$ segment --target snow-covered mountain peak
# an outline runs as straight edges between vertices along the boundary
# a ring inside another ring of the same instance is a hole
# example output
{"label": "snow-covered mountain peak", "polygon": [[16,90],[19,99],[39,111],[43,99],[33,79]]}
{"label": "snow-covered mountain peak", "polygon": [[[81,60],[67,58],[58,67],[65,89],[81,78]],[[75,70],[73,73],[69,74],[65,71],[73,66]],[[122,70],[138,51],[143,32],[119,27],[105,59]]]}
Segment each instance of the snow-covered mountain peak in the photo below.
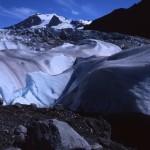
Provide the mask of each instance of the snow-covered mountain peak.
{"label": "snow-covered mountain peak", "polygon": [[42,27],[46,27],[49,23],[51,19],[55,16],[57,16],[59,18],[56,14],[35,14],[41,19],[42,23],[41,24],[37,26],[38,25],[31,27],[33,28],[35,28],[40,27],[38,28]]}
{"label": "snow-covered mountain peak", "polygon": [[85,26],[83,25],[87,25],[91,23],[91,21],[79,20],[71,20],[66,18],[62,16],[60,16],[54,13],[50,14],[43,14],[37,13],[31,16],[19,23],[11,26],[6,28],[9,29],[15,29],[32,28],[47,28],[62,29],[70,28],[81,29]]}

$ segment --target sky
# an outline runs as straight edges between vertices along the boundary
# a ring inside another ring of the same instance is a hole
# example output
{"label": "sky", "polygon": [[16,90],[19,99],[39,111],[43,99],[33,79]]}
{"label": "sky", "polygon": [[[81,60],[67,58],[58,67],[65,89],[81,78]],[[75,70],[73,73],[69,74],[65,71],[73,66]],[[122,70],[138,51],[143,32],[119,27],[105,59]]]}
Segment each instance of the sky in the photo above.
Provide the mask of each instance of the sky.
{"label": "sky", "polygon": [[63,16],[69,19],[73,19],[75,20],[80,19],[89,20],[93,20],[97,18],[101,17],[111,12],[115,9],[120,8],[127,8],[140,1],[141,0],[0,0],[0,28],[1,28],[15,24],[19,22],[36,13],[42,13],[44,14],[55,13],[58,15]]}

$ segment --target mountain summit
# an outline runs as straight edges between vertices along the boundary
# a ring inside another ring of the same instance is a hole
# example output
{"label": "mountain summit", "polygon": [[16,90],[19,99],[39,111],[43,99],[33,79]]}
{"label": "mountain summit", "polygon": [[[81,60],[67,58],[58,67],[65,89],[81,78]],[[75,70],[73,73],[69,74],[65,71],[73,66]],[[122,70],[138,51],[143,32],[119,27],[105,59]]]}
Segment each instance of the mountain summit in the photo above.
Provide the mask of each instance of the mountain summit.
{"label": "mountain summit", "polygon": [[94,20],[91,24],[86,26],[85,29],[92,30],[97,30],[107,32],[117,32],[125,34],[133,35],[138,36],[142,36],[148,38],[150,38],[150,29],[149,31],[150,24],[149,15],[150,13],[149,4],[148,0],[142,0],[142,1],[138,3],[127,9],[122,9],[124,8],[118,9],[107,15],[98,19]]}
{"label": "mountain summit", "polygon": [[77,20],[71,20],[64,18],[66,17],[59,16],[55,14],[41,14],[37,13],[31,16],[19,23],[5,28],[8,29],[15,29],[32,28],[46,28],[48,27],[57,29],[74,28],[79,29],[83,29],[84,25],[87,25],[91,23],[91,21]]}

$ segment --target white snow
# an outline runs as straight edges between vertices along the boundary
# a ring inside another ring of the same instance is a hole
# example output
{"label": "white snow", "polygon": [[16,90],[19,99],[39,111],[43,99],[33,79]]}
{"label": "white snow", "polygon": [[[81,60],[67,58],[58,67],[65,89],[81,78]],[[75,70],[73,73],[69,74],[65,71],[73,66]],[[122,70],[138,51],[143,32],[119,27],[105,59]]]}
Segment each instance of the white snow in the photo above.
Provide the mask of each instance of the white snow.
{"label": "white snow", "polygon": [[52,26],[52,28],[56,29],[60,29],[73,28],[73,27],[70,23],[69,21],[64,21],[66,22],[60,23],[60,24],[56,26]]}
{"label": "white snow", "polygon": [[[60,16],[56,14],[52,13],[54,14],[39,14],[37,15],[42,21],[43,22],[39,25],[32,26],[31,28],[46,28],[48,24],[54,15],[55,16],[59,18],[59,19],[62,23],[59,24],[55,26],[52,26],[52,28],[57,29],[63,29],[70,28],[74,28],[74,27],[71,23],[72,20],[66,18],[62,16]],[[87,25],[91,23],[93,21],[79,20],[79,23],[80,21],[83,25]],[[83,29],[83,27],[78,28],[81,29]]]}
{"label": "white snow", "polygon": [[40,14],[36,15],[42,20],[42,23],[40,25],[32,26],[32,28],[46,28],[47,25],[50,21],[54,15],[57,15],[55,14]]}
{"label": "white snow", "polygon": [[[92,21],[84,20],[80,20],[82,19],[78,20],[80,22],[84,25],[88,25],[92,23]],[[83,29],[85,27],[80,27],[77,29]]]}
{"label": "white snow", "polygon": [[39,25],[33,26],[30,28],[46,28],[48,24],[54,15],[57,16],[62,23],[59,24],[59,25],[51,27],[57,29],[74,28],[73,27],[70,23],[72,21],[61,16],[59,16],[55,14],[38,14],[40,15],[36,15],[42,20],[42,23]]}
{"label": "white snow", "polygon": [[81,22],[85,25],[88,25],[92,23],[92,21],[82,20],[78,20]]}
{"label": "white snow", "polygon": [[18,46],[13,43],[9,42],[0,42],[0,46],[4,49],[0,51],[0,69],[1,67],[0,74],[0,96],[4,101],[4,105],[14,104],[17,102],[24,104],[28,104],[35,103],[39,107],[48,107],[52,105],[59,97],[64,89],[70,78],[73,70],[72,67],[76,58],[79,57],[89,57],[94,55],[98,57],[105,56],[109,56],[122,50],[118,46],[108,43],[96,40],[88,39],[90,40],[84,40],[77,45],[73,45],[68,43],[65,43],[61,46],[51,49],[47,51],[36,51],[25,49],[18,49]]}

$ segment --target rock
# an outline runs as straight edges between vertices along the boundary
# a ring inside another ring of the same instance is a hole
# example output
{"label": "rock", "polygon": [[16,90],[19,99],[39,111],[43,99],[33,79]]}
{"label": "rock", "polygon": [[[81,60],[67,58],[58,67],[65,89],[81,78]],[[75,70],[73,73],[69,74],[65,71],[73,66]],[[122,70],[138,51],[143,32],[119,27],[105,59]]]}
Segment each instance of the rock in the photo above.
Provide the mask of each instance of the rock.
{"label": "rock", "polygon": [[[11,36],[11,42],[16,43],[22,43],[22,44],[30,49],[38,51],[45,51],[50,49],[54,47],[62,45],[64,43],[78,44],[81,40],[86,39],[95,39],[100,40],[118,45],[122,49],[126,49],[139,46],[145,45],[150,43],[150,40],[143,38],[139,37],[135,37],[121,34],[117,33],[106,33],[97,31],[68,29],[58,30],[53,29],[49,28],[34,29],[28,28],[24,28],[26,29],[4,30],[0,31],[0,36],[8,38]],[[6,36],[7,34],[8,36],[8,37]]]}
{"label": "rock", "polygon": [[20,148],[10,147],[8,148],[4,149],[6,150],[22,150]]}
{"label": "rock", "polygon": [[75,130],[66,123],[55,119],[51,120],[41,121],[36,121],[30,124],[29,128],[28,126],[27,141],[25,145],[25,150],[34,150],[32,149],[41,150],[41,149],[48,150],[50,149],[57,150],[61,149],[66,150],[81,149],[90,150],[91,148],[90,146],[85,139],[78,134]]}
{"label": "rock", "polygon": [[84,25],[80,22],[75,20],[73,20],[72,19],[71,24],[77,28],[82,28],[83,26]]}
{"label": "rock", "polygon": [[8,129],[4,129],[3,132],[6,132],[4,133],[9,134],[9,130]]}
{"label": "rock", "polygon": [[15,127],[14,133],[16,134],[20,134],[21,133],[26,134],[27,132],[27,128],[22,125],[19,125],[16,129]]}
{"label": "rock", "polygon": [[19,146],[17,147],[22,147],[23,143],[24,145],[25,139],[25,135],[23,133],[19,133],[21,134],[16,135],[14,145]]}
{"label": "rock", "polygon": [[22,147],[23,143],[24,145],[26,135],[27,133],[27,128],[21,125],[20,124],[17,128],[16,127],[14,131],[15,137],[14,145],[20,147]]}
{"label": "rock", "polygon": [[57,104],[53,106],[53,110],[63,110],[63,105],[59,104]]}
{"label": "rock", "polygon": [[61,21],[60,20],[55,14],[50,21],[48,25],[48,27],[52,28],[50,27],[55,26],[56,26],[60,24],[61,23],[63,22]]}
{"label": "rock", "polygon": [[53,122],[56,126],[58,129],[61,139],[62,148],[67,150],[68,149],[78,149],[76,148],[80,149],[78,148],[89,150],[91,149],[90,146],[84,138],[80,136],[77,132],[66,123],[61,121],[59,121],[55,119],[54,121],[53,119]]}
{"label": "rock", "polygon": [[40,51],[41,52],[45,50],[45,49],[41,47],[37,47],[36,46],[35,51]]}
{"label": "rock", "polygon": [[30,106],[34,108],[37,108],[37,105],[35,103],[31,103]]}
{"label": "rock", "polygon": [[17,108],[21,108],[23,106],[21,104],[17,102],[16,104],[15,102],[15,107]]}
{"label": "rock", "polygon": [[[17,108],[13,105],[8,106],[2,106],[0,109],[0,122],[1,120],[0,127],[0,150],[3,149],[3,150],[7,147],[11,147],[14,141],[14,147],[18,147],[24,150],[34,150],[35,145],[39,146],[40,144],[45,145],[50,141],[57,145],[61,142],[57,142],[60,138],[59,132],[56,127],[52,124],[50,129],[49,121],[42,121],[45,120],[52,119],[56,118],[67,123],[91,145],[91,148],[97,148],[100,144],[104,150],[130,150],[122,145],[112,141],[111,139],[111,135],[114,137],[114,126],[112,126],[112,135],[111,132],[110,124],[99,115],[94,116],[90,114],[85,115],[77,114],[71,111],[61,108],[57,107],[57,110],[52,108],[34,108],[34,109],[30,106],[23,104],[21,108]],[[142,143],[141,147],[142,146],[147,143],[148,148],[149,141],[148,143],[149,138],[147,138],[149,134],[149,124],[145,128],[140,128],[141,125],[136,129],[135,126],[140,123],[138,121],[136,124],[132,125],[131,120],[126,122],[125,128],[128,125],[133,126],[135,130],[134,133],[137,133],[132,135],[132,138],[129,138],[131,134],[131,130],[128,131],[128,127],[126,130],[127,139],[130,139],[130,143],[132,143],[135,136],[140,138],[139,139],[138,142],[134,144],[134,148],[137,144],[141,144],[140,139],[144,139],[145,143]],[[25,142],[16,142],[21,140],[16,139],[21,136],[22,138],[22,133],[18,132],[14,136],[13,128],[19,125],[28,126],[28,136],[29,137],[25,136],[26,140]],[[121,134],[125,129],[120,126],[115,128],[118,129],[118,132],[115,129],[115,133],[118,133],[123,137],[125,134]],[[50,131],[54,133],[59,135],[50,139],[48,132]],[[46,139],[48,142],[42,143],[41,139]],[[8,134],[3,130],[8,130],[10,134]],[[138,132],[143,134],[138,136],[137,136]],[[125,143],[125,145],[129,145],[123,141],[119,143]],[[114,140],[119,142],[119,139]],[[143,124],[142,117],[141,119],[140,119]],[[115,135],[119,138],[117,134]],[[45,150],[45,147],[42,149]],[[31,129],[29,132],[29,128]],[[40,139],[40,143],[38,143],[39,141]]]}
{"label": "rock", "polygon": [[3,104],[3,101],[0,97],[0,106],[4,105]]}
{"label": "rock", "polygon": [[95,145],[91,145],[91,150],[103,150],[103,147],[97,143],[93,144]]}

